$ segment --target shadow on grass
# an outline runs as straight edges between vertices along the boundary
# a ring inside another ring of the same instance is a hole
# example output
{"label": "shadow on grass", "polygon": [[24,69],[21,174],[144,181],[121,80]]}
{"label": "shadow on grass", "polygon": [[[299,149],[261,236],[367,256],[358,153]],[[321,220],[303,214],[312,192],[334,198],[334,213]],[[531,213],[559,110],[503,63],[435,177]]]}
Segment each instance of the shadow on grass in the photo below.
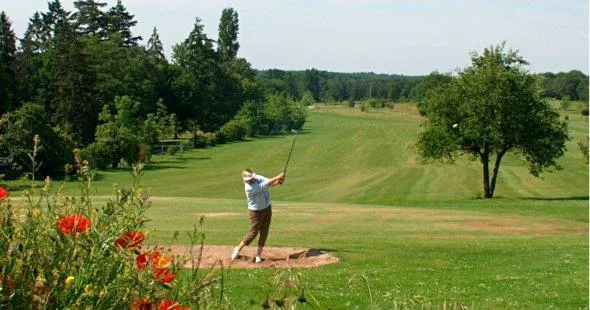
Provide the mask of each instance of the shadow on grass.
{"label": "shadow on grass", "polygon": [[143,170],[146,171],[153,171],[169,169],[183,169],[187,168],[183,166],[167,165],[146,165]]}
{"label": "shadow on grass", "polygon": [[521,199],[526,200],[530,200],[549,201],[567,201],[567,200],[571,201],[576,200],[580,200],[580,201],[584,200],[588,201],[589,200],[589,196],[573,196],[569,197],[548,197],[550,198],[542,197],[529,197],[521,198]]}

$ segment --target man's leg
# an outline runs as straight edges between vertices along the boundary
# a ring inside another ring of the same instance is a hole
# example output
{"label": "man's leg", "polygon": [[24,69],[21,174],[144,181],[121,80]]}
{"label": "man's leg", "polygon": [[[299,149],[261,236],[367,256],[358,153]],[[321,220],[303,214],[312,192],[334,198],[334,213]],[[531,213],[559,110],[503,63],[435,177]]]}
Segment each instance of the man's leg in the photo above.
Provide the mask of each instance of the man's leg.
{"label": "man's leg", "polygon": [[272,217],[272,207],[270,207],[264,210],[263,211],[263,216],[261,220],[260,231],[260,235],[258,241],[258,247],[256,255],[256,262],[260,262],[261,260],[261,255],[267,239],[269,231],[271,221]]}
{"label": "man's leg", "polygon": [[247,236],[242,240],[238,246],[234,248],[231,258],[232,260],[236,259],[239,253],[243,247],[249,245],[252,241],[257,235],[261,229],[262,222],[261,217],[260,211],[248,210],[249,224],[249,232]]}

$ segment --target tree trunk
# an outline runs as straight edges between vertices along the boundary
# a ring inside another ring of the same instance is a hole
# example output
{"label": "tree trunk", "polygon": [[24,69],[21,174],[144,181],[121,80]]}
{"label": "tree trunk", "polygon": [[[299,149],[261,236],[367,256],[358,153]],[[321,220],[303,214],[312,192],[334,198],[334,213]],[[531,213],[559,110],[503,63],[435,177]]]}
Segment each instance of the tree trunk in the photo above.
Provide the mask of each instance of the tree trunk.
{"label": "tree trunk", "polygon": [[493,190],[490,190],[489,168],[489,151],[487,145],[485,145],[484,150],[480,153],[480,157],[483,167],[483,180],[484,198],[492,198],[493,196]]}
{"label": "tree trunk", "polygon": [[494,165],[490,187],[491,194],[490,198],[492,197],[495,190],[495,188],[497,177],[499,170],[500,163],[503,157],[507,151],[507,149],[506,149],[504,150],[503,150],[498,154],[496,159]]}

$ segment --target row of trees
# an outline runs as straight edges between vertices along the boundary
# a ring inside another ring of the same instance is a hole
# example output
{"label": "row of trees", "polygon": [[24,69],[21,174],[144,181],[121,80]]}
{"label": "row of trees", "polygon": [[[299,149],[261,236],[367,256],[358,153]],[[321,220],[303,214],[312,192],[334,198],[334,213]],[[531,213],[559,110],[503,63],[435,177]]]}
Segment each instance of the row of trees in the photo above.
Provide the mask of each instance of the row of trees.
{"label": "row of trees", "polygon": [[[391,102],[409,101],[414,102],[421,102],[429,90],[440,83],[448,82],[451,78],[451,74],[443,74],[435,71],[425,76],[414,76],[392,75],[369,73],[338,73],[322,71],[311,69],[303,71],[284,71],[276,69],[257,71],[256,80],[266,92],[284,92],[295,98],[301,98],[307,93],[311,94],[315,101],[329,103],[333,102],[354,101],[372,99],[378,99]],[[557,99],[568,98],[572,100],[588,101],[588,76],[576,70],[565,73],[544,73],[536,75],[542,80],[543,96]]]}
{"label": "row of trees", "polygon": [[[35,13],[30,19],[24,37],[16,39],[10,20],[4,11],[0,15],[0,116],[0,157],[11,163],[10,174],[17,175],[23,171],[30,171],[27,161],[27,146],[35,134],[41,135],[43,149],[39,156],[44,162],[39,173],[53,175],[72,159],[70,154],[73,148],[80,148],[85,156],[99,167],[116,167],[122,159],[132,162],[149,158],[152,148],[165,138],[175,137],[185,132],[195,135],[199,132],[219,133],[218,141],[224,141],[241,135],[222,134],[221,128],[228,123],[245,123],[234,119],[246,101],[250,106],[262,106],[269,111],[275,108],[264,106],[264,93],[255,80],[256,73],[245,59],[237,57],[240,46],[238,42],[239,24],[237,12],[229,7],[222,11],[218,31],[218,40],[214,41],[206,35],[200,19],[196,17],[193,29],[184,41],[174,46],[171,62],[167,60],[156,27],[145,46],[139,45],[142,38],[132,33],[132,28],[137,22],[120,0],[112,8],[97,0],[74,0],[75,12],[67,12],[58,0],[48,2],[48,11]],[[246,129],[249,134],[277,132],[275,122],[291,122],[288,114],[285,119],[268,121],[270,130]],[[285,109],[293,110],[289,101],[284,97]],[[57,150],[68,150],[58,155]]]}

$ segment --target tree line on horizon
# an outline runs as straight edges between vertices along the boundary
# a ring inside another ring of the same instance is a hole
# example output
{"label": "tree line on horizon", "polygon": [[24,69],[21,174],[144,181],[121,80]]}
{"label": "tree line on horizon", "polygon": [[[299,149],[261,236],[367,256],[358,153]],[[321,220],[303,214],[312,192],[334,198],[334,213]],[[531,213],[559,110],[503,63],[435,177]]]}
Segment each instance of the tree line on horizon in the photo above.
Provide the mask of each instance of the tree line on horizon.
{"label": "tree line on horizon", "polygon": [[[189,135],[191,147],[199,147],[243,139],[247,136],[274,134],[301,128],[306,120],[306,106],[316,102],[337,103],[374,99],[390,102],[423,102],[427,93],[453,77],[436,71],[426,76],[411,76],[368,73],[339,73],[310,69],[301,71],[255,70],[246,59],[237,56],[240,45],[238,41],[239,26],[238,13],[230,7],[221,12],[217,40],[210,39],[204,32],[204,26],[197,17],[193,29],[184,41],[173,46],[171,60],[167,60],[156,26],[145,45],[141,45],[142,38],[133,34],[132,28],[138,22],[120,1],[108,9],[106,3],[94,0],[74,0],[75,12],[67,12],[58,0],[51,0],[46,11],[34,13],[22,38],[16,38],[9,18],[4,11],[0,15],[0,171],[14,178],[24,171],[32,171],[29,156],[33,137],[38,134],[43,141],[38,161],[44,163],[38,169],[40,175],[61,175],[65,164],[73,161],[72,149],[80,149],[83,156],[96,168],[115,168],[122,162],[146,161],[164,140]],[[579,71],[541,74],[544,96],[588,101],[588,77]],[[7,171],[2,171],[3,164],[9,164]]]}
{"label": "tree line on horizon", "polygon": [[[316,102],[331,103],[349,101],[357,101],[371,99],[378,99],[390,102],[419,102],[424,99],[428,91],[453,78],[454,74],[434,71],[427,75],[414,75],[380,74],[369,72],[343,73],[323,71],[311,68],[306,70],[290,70],[270,69],[257,71],[256,80],[266,92],[284,92],[295,98],[300,98],[306,94],[311,94]],[[572,70],[568,72],[553,73],[549,72],[536,74],[540,81],[543,96],[549,98],[588,102],[589,90],[589,77],[579,70]]]}

